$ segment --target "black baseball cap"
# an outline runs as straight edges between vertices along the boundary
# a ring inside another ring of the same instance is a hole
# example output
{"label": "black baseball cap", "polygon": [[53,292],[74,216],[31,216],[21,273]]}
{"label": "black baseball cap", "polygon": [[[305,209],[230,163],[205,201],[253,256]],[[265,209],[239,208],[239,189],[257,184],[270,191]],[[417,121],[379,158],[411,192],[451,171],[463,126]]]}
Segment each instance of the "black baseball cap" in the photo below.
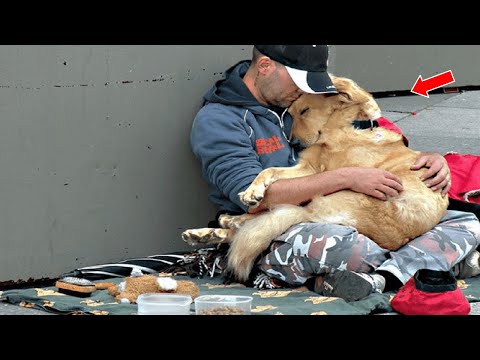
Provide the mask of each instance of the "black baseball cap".
{"label": "black baseball cap", "polygon": [[303,91],[307,93],[317,94],[328,93],[338,93],[327,71],[329,50],[327,45],[254,45],[254,47],[264,55],[284,65],[295,84]]}

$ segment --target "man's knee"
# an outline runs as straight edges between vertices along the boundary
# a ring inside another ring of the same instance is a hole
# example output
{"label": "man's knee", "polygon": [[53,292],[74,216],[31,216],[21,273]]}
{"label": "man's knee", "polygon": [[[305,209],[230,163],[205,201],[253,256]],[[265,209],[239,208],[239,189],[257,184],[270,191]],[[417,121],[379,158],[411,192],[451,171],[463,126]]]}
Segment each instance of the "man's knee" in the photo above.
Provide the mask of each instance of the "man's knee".
{"label": "man's knee", "polygon": [[297,234],[305,237],[313,236],[316,238],[330,237],[334,236],[338,238],[352,238],[358,236],[358,231],[353,227],[335,224],[313,223],[303,223],[296,225],[292,226],[281,238],[285,239]]}

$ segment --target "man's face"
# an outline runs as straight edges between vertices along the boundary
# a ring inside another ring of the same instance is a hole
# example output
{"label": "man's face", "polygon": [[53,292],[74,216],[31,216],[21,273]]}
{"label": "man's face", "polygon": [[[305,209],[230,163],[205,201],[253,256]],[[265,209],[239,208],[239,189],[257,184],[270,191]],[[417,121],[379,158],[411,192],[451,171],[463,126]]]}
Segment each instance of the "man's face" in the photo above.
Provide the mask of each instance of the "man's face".
{"label": "man's face", "polygon": [[289,107],[293,102],[301,96],[302,92],[295,84],[288,73],[288,72],[284,66],[275,62],[276,68],[267,76],[263,80],[262,84],[259,84],[259,89],[262,96],[268,104],[285,108]]}

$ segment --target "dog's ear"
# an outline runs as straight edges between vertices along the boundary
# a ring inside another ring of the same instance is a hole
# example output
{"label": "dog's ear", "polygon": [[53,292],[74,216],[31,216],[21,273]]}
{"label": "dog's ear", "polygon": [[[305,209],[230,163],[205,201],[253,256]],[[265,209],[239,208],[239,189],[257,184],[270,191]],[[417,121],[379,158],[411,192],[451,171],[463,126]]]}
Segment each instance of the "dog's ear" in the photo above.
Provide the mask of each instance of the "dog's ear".
{"label": "dog's ear", "polygon": [[345,78],[337,77],[332,77],[332,81],[337,90],[338,94],[337,95],[338,100],[345,103],[350,103],[352,102],[352,98],[351,93],[352,83],[349,79]]}
{"label": "dog's ear", "polygon": [[352,80],[347,78],[333,77],[332,80],[338,92],[338,99],[345,103],[364,103],[370,100],[371,96],[366,91],[361,88]]}
{"label": "dog's ear", "polygon": [[344,103],[353,103],[352,98],[348,92],[344,92],[340,91],[337,89],[338,93],[338,100],[339,100]]}

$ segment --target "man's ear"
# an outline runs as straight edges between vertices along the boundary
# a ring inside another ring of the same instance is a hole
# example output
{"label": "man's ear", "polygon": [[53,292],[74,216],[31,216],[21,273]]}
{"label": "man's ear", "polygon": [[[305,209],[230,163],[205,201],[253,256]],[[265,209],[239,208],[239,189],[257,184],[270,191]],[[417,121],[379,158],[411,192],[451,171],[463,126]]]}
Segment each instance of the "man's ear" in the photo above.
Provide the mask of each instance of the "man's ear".
{"label": "man's ear", "polygon": [[274,62],[268,57],[266,56],[261,56],[257,61],[257,70],[264,75],[267,74],[273,70],[275,66]]}

